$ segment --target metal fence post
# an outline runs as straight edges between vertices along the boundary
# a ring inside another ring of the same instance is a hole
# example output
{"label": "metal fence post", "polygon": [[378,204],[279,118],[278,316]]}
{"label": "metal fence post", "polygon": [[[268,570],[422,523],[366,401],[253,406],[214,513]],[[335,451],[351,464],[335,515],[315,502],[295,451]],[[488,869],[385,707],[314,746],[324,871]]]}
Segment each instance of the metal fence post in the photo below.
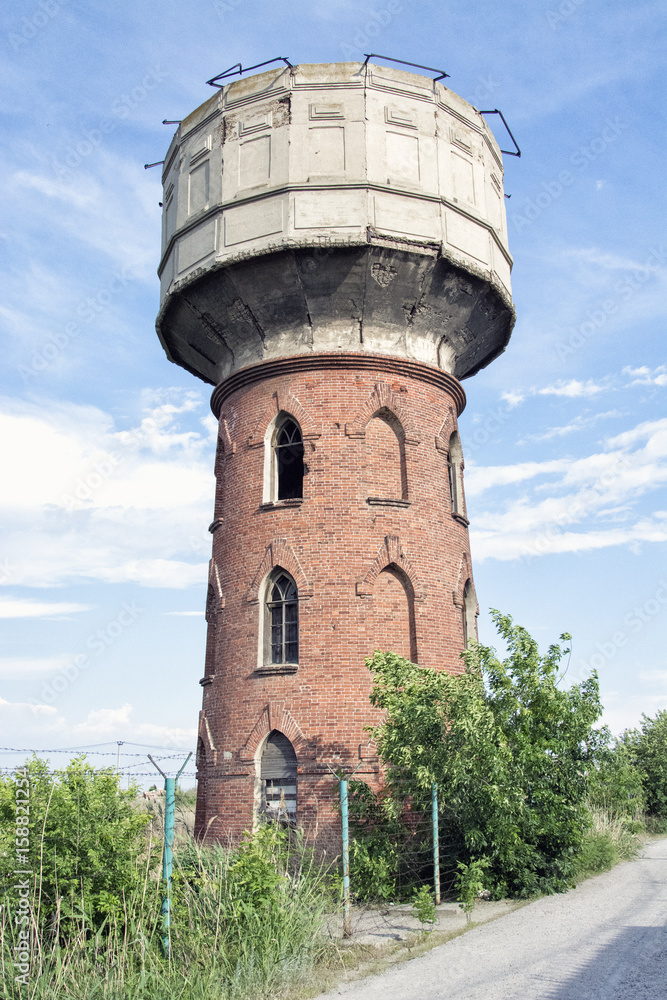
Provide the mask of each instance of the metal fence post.
{"label": "metal fence post", "polygon": [[351,916],[349,862],[349,834],[348,811],[348,779],[340,779],[340,792],[342,827],[342,846],[344,913],[343,928],[343,937],[348,939],[351,935]]}
{"label": "metal fence post", "polygon": [[432,784],[432,814],[433,836],[433,853],[434,875],[434,884],[435,904],[440,906],[441,900],[440,873],[439,866],[439,833],[437,787],[435,781]]}
{"label": "metal fence post", "polygon": [[175,793],[178,779],[192,755],[190,752],[175,778],[168,777],[155,762],[149,753],[147,756],[165,779],[164,845],[163,850],[163,866],[162,873],[164,892],[161,907],[163,934],[162,939],[162,946],[165,957],[170,957],[171,892],[173,861],[173,852],[175,821]]}

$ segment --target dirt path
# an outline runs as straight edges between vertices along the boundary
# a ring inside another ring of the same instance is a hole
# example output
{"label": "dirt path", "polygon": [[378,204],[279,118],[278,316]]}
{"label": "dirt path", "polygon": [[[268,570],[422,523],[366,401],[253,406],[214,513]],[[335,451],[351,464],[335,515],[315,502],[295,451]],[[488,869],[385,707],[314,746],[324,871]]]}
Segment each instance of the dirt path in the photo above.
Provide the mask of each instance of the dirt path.
{"label": "dirt path", "polygon": [[492,922],[478,927],[419,958],[394,967],[383,974],[355,982],[344,983],[317,1000],[478,1000],[666,1000],[667,988],[667,839],[647,844],[638,860],[621,864],[609,872],[588,880],[567,894],[543,898]]}

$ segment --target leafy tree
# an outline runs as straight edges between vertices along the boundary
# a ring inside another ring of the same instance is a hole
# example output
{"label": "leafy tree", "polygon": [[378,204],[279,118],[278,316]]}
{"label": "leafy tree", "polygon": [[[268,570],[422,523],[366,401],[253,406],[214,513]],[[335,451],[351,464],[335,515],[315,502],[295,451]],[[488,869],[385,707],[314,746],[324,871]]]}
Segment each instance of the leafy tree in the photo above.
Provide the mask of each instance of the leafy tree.
{"label": "leafy tree", "polygon": [[615,744],[601,749],[597,762],[597,766],[591,769],[588,776],[588,798],[591,805],[607,810],[616,815],[630,817],[645,811],[645,797],[641,773],[637,766],[631,749],[624,740],[620,739]]}
{"label": "leafy tree", "polygon": [[[61,931],[66,931],[70,921],[84,918],[90,926],[99,926],[106,916],[123,913],[124,899],[142,880],[146,868],[138,863],[146,851],[146,840],[142,834],[149,817],[134,809],[137,788],[120,789],[118,776],[112,768],[96,770],[82,757],[74,759],[62,770],[50,772],[47,763],[35,757],[26,764],[29,776],[29,854],[22,867],[32,871],[35,881],[35,897],[41,917],[48,921],[58,918]],[[6,890],[10,892],[16,865],[14,839],[17,777],[12,774],[0,777],[0,826],[4,832],[0,850],[0,870]]]}
{"label": "leafy tree", "polygon": [[640,728],[626,731],[623,736],[623,741],[631,759],[640,772],[649,813],[663,819],[667,819],[667,710],[660,710],[653,719],[643,714]]}
{"label": "leafy tree", "polygon": [[384,722],[372,730],[399,810],[406,800],[426,806],[432,782],[436,783],[443,816],[443,839],[456,845],[456,859],[468,864],[473,858],[483,860],[488,884],[495,894],[529,895],[537,891],[553,892],[566,889],[576,870],[576,860],[589,821],[586,809],[586,773],[608,740],[608,732],[592,728],[602,712],[596,674],[567,690],[559,689],[559,664],[566,650],[555,644],[542,656],[534,639],[509,617],[493,611],[494,624],[507,647],[507,657],[501,661],[493,648],[471,645],[465,655],[465,672],[457,675],[419,667],[392,653],[377,653],[366,661],[375,678],[370,701],[387,713]]}

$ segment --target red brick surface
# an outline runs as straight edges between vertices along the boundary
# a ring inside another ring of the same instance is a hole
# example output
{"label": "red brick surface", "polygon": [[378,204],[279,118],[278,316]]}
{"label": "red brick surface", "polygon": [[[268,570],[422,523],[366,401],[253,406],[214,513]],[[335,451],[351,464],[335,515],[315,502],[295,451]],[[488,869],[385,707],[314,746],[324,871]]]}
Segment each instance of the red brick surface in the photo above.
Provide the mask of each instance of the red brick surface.
{"label": "red brick surface", "polygon": [[[255,369],[252,379],[217,388],[214,398],[221,401],[212,565],[207,608],[209,635],[200,732],[200,774],[196,833],[227,842],[253,826],[256,759],[270,730],[279,729],[292,741],[298,758],[298,823],[322,845],[336,849],[338,822],[332,810],[337,788],[326,764],[351,771],[362,761],[356,776],[375,783],[379,767],[363,727],[380,719],[368,700],[372,680],[363,660],[376,649],[393,649],[430,668],[461,670],[463,588],[471,573],[466,521],[451,515],[445,443],[456,428],[457,408],[464,397],[455,379],[435,381],[432,368],[411,364],[408,371],[390,358],[364,359],[363,369],[314,366],[312,355],[302,367],[296,357]],[[259,655],[262,581],[278,565],[290,571],[299,588],[299,666],[295,672],[262,674]],[[304,433],[306,471],[302,502],[263,503],[264,437],[269,422],[283,409],[297,419]]]}

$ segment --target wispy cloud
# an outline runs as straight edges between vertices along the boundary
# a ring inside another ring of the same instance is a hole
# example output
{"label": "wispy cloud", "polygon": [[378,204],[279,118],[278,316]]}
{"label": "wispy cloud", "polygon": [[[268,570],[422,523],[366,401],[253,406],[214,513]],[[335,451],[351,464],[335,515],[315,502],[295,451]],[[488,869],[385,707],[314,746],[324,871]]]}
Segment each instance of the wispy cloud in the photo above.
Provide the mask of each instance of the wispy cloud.
{"label": "wispy cloud", "polygon": [[54,586],[79,578],[112,583],[127,581],[158,587],[186,587],[205,579],[207,551],[200,537],[210,519],[214,487],[212,470],[213,447],[209,428],[197,422],[196,416],[203,403],[197,394],[172,390],[152,406],[134,428],[117,430],[110,415],[94,407],[66,404],[39,406],[6,400],[0,406],[0,461],[4,473],[0,487],[0,504],[11,530],[7,534],[4,554],[14,568],[11,581],[13,585]]}
{"label": "wispy cloud", "polygon": [[660,387],[667,387],[667,366],[662,365],[652,369],[647,366],[642,366],[635,368],[627,366],[623,369],[623,373],[632,377],[631,385],[649,385]]}
{"label": "wispy cloud", "polygon": [[50,619],[68,617],[74,614],[88,610],[90,606],[76,603],[58,602],[50,602],[4,598],[0,598],[0,619],[31,618],[46,618]]}
{"label": "wispy cloud", "polygon": [[71,662],[73,657],[67,653],[62,655],[40,658],[5,657],[0,659],[0,679],[28,679],[57,672],[61,670]]}
{"label": "wispy cloud", "polygon": [[[468,477],[468,493],[471,498],[486,495],[493,507],[476,513],[470,532],[476,558],[512,559],[561,552],[579,552],[613,546],[667,541],[667,519],[660,508],[640,515],[636,511],[638,500],[667,483],[667,419],[645,422],[630,430],[606,440],[606,450],[583,457],[524,463],[503,467],[473,468]],[[523,492],[504,501],[498,496],[502,487],[523,483]],[[618,526],[601,528],[600,521],[616,521]]]}
{"label": "wispy cloud", "polygon": [[618,411],[613,410],[588,416],[578,416],[568,424],[550,428],[542,433],[527,435],[520,443],[527,441],[537,442],[551,440],[564,437],[583,430],[595,424],[600,420],[613,418],[619,416]]}
{"label": "wispy cloud", "polygon": [[582,397],[588,397],[596,395],[606,390],[608,385],[596,383],[594,380],[590,379],[584,382],[574,379],[567,381],[561,381],[553,385],[544,387],[536,390],[538,395],[550,395],[567,397],[571,398]]}

